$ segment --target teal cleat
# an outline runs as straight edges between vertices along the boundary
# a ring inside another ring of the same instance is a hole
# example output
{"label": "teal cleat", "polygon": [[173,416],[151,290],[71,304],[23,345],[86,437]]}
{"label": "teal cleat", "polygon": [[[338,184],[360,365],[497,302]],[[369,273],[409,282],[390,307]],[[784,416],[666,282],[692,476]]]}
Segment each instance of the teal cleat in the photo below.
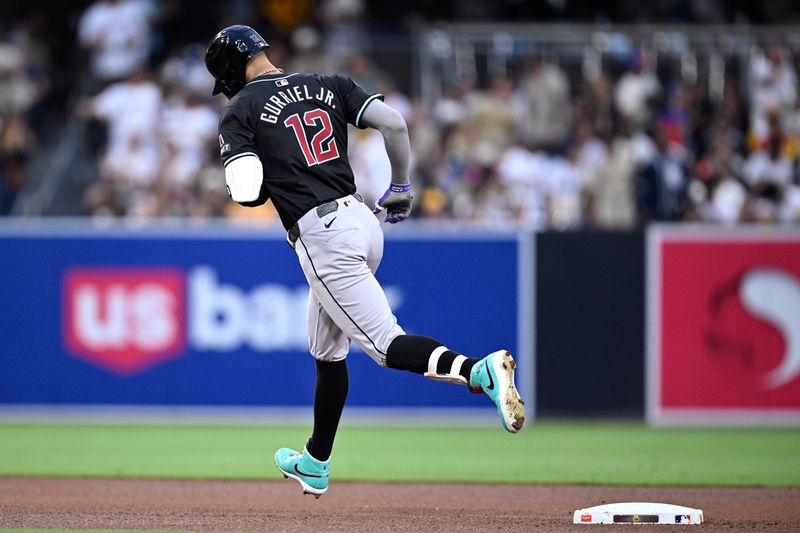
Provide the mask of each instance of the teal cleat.
{"label": "teal cleat", "polygon": [[524,403],[517,390],[514,381],[514,375],[516,364],[509,351],[501,350],[489,355],[474,365],[470,373],[469,388],[474,392],[483,392],[490,397],[496,405],[504,428],[511,433],[516,433],[521,429],[524,423]]}
{"label": "teal cleat", "polygon": [[300,482],[304,494],[313,494],[317,499],[327,491],[328,485],[330,458],[326,461],[319,461],[314,458],[304,449],[303,453],[287,448],[280,448],[275,455],[275,463],[286,479],[290,477]]}

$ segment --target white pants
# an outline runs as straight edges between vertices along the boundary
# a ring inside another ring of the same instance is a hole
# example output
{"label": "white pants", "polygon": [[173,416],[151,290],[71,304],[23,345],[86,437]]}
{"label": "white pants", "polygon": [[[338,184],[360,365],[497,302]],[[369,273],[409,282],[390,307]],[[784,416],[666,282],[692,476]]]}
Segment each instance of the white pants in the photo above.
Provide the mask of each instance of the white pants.
{"label": "white pants", "polygon": [[323,361],[337,361],[345,358],[349,350],[349,340],[353,341],[380,365],[385,366],[387,348],[395,337],[404,334],[389,306],[383,290],[374,276],[383,254],[383,233],[378,220],[368,207],[349,195],[338,200],[338,210],[319,218],[315,209],[310,210],[298,222],[300,236],[295,244],[295,249],[310,288],[308,307],[308,331],[310,352],[315,359]]}

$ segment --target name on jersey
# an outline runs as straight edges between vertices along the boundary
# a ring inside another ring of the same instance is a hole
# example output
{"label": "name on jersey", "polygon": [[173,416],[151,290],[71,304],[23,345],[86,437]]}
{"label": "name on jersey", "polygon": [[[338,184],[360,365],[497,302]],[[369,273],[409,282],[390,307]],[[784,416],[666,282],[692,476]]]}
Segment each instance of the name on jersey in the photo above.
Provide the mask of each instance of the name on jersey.
{"label": "name on jersey", "polygon": [[321,86],[319,92],[312,95],[306,84],[288,87],[284,90],[279,90],[276,94],[269,97],[263,108],[266,111],[260,115],[260,120],[273,124],[277,123],[279,117],[284,108],[290,104],[301,102],[307,100],[315,100],[320,101],[331,107],[335,93]]}

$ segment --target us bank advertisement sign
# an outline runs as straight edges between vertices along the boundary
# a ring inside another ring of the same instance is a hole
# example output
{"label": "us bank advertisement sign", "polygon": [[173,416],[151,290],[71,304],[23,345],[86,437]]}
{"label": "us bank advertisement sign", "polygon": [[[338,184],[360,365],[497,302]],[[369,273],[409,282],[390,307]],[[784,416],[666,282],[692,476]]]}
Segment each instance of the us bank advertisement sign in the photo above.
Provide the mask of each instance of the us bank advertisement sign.
{"label": "us bank advertisement sign", "polygon": [[[309,406],[314,396],[315,365],[308,351],[306,311],[309,290],[296,257],[281,231],[248,229],[226,226],[203,228],[159,226],[142,229],[36,226],[18,228],[0,227],[3,275],[0,279],[0,404],[99,404]],[[406,332],[433,336],[470,355],[481,356],[501,348],[518,349],[518,242],[515,235],[430,235],[404,232],[399,238],[387,238],[384,259],[377,276],[395,313]],[[492,407],[482,398],[467,393],[466,388],[433,382],[408,373],[383,369],[355,348],[348,357],[351,383],[348,405],[368,407]]]}
{"label": "us bank advertisement sign", "polygon": [[649,421],[656,423],[749,424],[775,425],[800,423],[800,234],[767,228],[747,228],[735,230],[715,230],[704,228],[674,229],[656,226],[648,234],[648,314],[647,409]]}

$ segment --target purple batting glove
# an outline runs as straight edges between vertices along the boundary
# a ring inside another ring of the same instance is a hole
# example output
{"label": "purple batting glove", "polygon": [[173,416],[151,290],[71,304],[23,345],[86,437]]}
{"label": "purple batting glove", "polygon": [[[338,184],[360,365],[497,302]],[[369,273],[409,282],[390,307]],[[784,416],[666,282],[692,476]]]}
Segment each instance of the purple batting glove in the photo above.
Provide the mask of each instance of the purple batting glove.
{"label": "purple batting glove", "polygon": [[372,212],[376,214],[386,209],[386,215],[384,221],[392,224],[400,222],[408,218],[410,213],[413,199],[413,194],[409,183],[400,184],[392,183],[383,195],[376,202],[374,211]]}

